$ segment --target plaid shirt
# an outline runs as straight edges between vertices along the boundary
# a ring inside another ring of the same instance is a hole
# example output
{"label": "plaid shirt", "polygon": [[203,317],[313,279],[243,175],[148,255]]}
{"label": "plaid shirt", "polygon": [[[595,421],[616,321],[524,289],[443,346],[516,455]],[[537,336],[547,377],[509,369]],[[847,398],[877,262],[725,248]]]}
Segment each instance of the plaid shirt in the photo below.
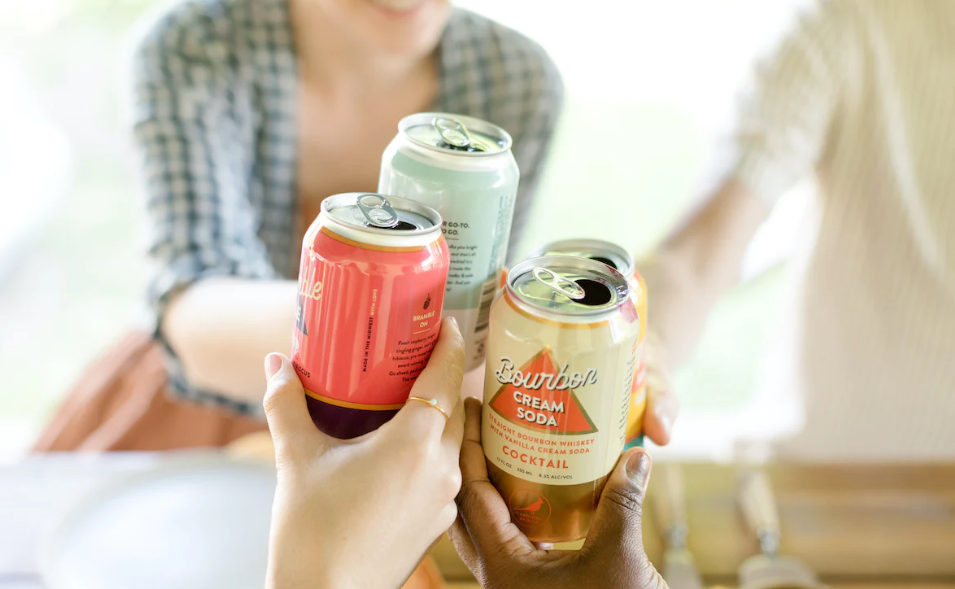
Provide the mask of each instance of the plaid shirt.
{"label": "plaid shirt", "polygon": [[[148,250],[153,266],[148,294],[157,339],[165,343],[157,327],[170,295],[207,276],[233,276],[251,279],[295,278],[299,260],[294,258],[298,209],[296,183],[296,55],[286,0],[184,0],[162,15],[141,41],[134,56],[133,121],[136,144],[142,154],[150,235]],[[522,228],[561,104],[562,86],[558,72],[542,48],[519,34],[473,13],[454,8],[439,45],[441,86],[433,110],[466,114],[496,123],[511,133],[521,178],[513,228],[516,233]],[[261,415],[261,407],[236,401],[190,386],[173,351],[166,345],[172,390],[183,397],[248,414]]]}

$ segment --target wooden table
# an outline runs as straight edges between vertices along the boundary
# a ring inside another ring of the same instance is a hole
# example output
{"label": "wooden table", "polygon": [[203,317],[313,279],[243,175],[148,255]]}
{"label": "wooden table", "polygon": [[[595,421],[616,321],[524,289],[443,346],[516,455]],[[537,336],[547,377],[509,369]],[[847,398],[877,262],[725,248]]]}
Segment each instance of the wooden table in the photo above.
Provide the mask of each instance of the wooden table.
{"label": "wooden table", "polygon": [[[783,534],[781,552],[804,559],[829,585],[841,589],[955,589],[955,465],[867,466],[780,465],[767,468],[778,500]],[[686,485],[690,532],[689,546],[707,583],[734,586],[738,565],[759,548],[739,516],[734,493],[737,467],[689,463],[682,468]],[[436,547],[434,555],[451,589],[476,589],[476,584],[447,541]],[[663,545],[652,515],[654,488],[651,480],[644,520],[644,543],[652,562],[660,563]]]}
{"label": "wooden table", "polygon": [[[955,464],[926,466],[810,466],[778,465],[768,469],[778,499],[783,530],[782,551],[803,559],[836,589],[955,589]],[[34,558],[35,543],[42,525],[70,505],[64,498],[76,497],[120,477],[148,470],[169,457],[165,455],[122,454],[97,457],[70,455],[38,457],[17,465],[0,466],[0,589],[39,589]],[[758,550],[738,515],[734,495],[736,468],[692,463],[683,467],[687,489],[690,545],[707,583],[733,586],[737,565]],[[446,539],[432,553],[451,589],[477,589],[477,585]],[[644,529],[644,542],[652,561],[659,563],[663,548],[651,513],[655,490],[651,479]]]}

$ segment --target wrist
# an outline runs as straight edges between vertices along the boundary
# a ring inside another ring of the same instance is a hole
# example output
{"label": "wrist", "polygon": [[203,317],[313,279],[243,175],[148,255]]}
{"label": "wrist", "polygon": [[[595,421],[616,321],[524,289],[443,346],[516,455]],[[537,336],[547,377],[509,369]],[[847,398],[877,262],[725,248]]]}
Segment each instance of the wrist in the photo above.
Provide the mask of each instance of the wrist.
{"label": "wrist", "polygon": [[266,589],[286,589],[319,588],[354,589],[353,578],[347,576],[347,565],[325,558],[315,553],[306,554],[302,551],[275,551],[270,555],[266,583]]}

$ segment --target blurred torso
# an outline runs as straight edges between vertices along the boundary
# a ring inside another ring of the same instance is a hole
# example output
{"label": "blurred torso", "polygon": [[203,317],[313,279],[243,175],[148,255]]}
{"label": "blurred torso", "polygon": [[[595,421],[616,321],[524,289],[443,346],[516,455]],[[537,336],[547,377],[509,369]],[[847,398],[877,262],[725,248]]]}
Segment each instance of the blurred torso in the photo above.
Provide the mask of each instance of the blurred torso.
{"label": "blurred torso", "polygon": [[435,100],[438,84],[438,71],[436,65],[414,76],[397,92],[372,93],[359,101],[331,100],[322,95],[317,84],[305,77],[300,78],[298,90],[298,122],[299,126],[297,180],[299,203],[300,231],[304,231],[320,212],[320,203],[328,196],[345,192],[374,192],[377,188],[382,153],[397,132],[398,123],[404,116],[429,109]]}
{"label": "blurred torso", "polygon": [[803,382],[806,424],[804,432],[780,448],[783,454],[811,459],[955,459],[955,311],[955,5],[949,2],[918,0],[911,2],[866,2],[859,57],[851,72],[819,167],[821,210],[816,239],[805,263],[798,359]]}

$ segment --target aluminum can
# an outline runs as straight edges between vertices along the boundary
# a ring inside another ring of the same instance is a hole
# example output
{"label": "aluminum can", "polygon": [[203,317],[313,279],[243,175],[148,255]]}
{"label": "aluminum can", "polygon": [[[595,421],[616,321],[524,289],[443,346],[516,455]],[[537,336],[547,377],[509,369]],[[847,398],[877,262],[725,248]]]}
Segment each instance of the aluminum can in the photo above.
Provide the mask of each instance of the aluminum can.
{"label": "aluminum can", "polygon": [[629,410],[625,450],[634,447],[643,446],[644,439],[643,430],[644,418],[647,402],[647,383],[646,344],[648,299],[646,286],[643,278],[635,267],[633,258],[625,248],[607,241],[595,239],[569,239],[549,243],[537,248],[531,253],[531,257],[547,255],[569,255],[581,257],[601,262],[619,271],[628,279],[631,293],[631,297],[636,307],[640,322],[640,332],[638,340],[639,359],[632,390]]}
{"label": "aluminum can", "polygon": [[361,193],[349,193],[332,196],[322,201],[321,212],[304,236],[299,278],[298,307],[292,346],[292,362],[306,390],[307,406],[315,424],[325,433],[340,438],[352,438],[376,429],[393,417],[407,400],[414,381],[426,365],[439,334],[449,260],[448,248],[441,233],[441,216],[429,207],[398,197]]}
{"label": "aluminum can", "polygon": [[444,113],[421,113],[405,117],[399,124],[399,132],[384,152],[378,188],[379,192],[394,194],[420,202],[437,210],[443,218],[443,230],[452,257],[445,300],[445,313],[456,318],[465,340],[466,352],[465,370],[472,370],[484,360],[490,306],[495,296],[506,255],[519,179],[519,172],[511,150],[512,138],[501,128],[476,118]]}
{"label": "aluminum can", "polygon": [[485,379],[482,438],[490,479],[507,503],[514,523],[533,541],[548,542],[573,541],[587,535],[602,489],[624,446],[630,395],[637,361],[639,322],[626,278],[606,265],[579,257],[549,256],[524,260],[509,271],[506,284],[492,306]]}

